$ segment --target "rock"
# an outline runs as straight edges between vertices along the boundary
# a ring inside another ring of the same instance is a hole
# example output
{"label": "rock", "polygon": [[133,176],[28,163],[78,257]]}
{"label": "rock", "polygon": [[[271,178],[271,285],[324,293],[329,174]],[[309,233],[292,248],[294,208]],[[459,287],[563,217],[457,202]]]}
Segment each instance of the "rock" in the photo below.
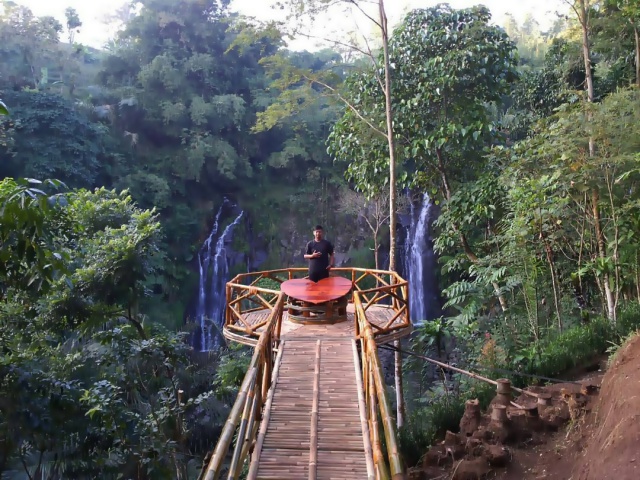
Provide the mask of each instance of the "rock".
{"label": "rock", "polygon": [[447,454],[451,455],[453,460],[457,460],[461,458],[465,455],[465,444],[461,438],[457,434],[447,431],[445,435],[445,439],[443,445]]}
{"label": "rock", "polygon": [[350,260],[350,258],[347,253],[335,252],[334,257],[335,255],[335,267],[339,267],[347,265]]}
{"label": "rock", "polygon": [[509,450],[505,447],[501,445],[487,445],[485,452],[485,457],[491,466],[496,467],[503,467],[510,461],[511,457]]}
{"label": "rock", "polygon": [[419,467],[413,467],[415,468],[410,468],[407,472],[407,479],[410,480],[427,480],[427,476],[423,469]]}
{"label": "rock", "polygon": [[481,421],[481,414],[478,400],[476,399],[474,400],[468,400],[465,405],[465,411],[459,425],[461,434],[468,436],[470,436],[477,430],[480,425]]}
{"label": "rock", "polygon": [[500,443],[507,443],[512,440],[513,440],[514,436],[513,430],[510,422],[492,422],[487,426],[487,431],[491,433],[492,438],[496,441]]}
{"label": "rock", "polygon": [[491,440],[492,436],[491,432],[485,428],[481,427],[472,434],[472,439],[482,440],[486,441]]}
{"label": "rock", "polygon": [[438,445],[429,449],[426,453],[423,458],[423,468],[430,467],[442,466],[446,464],[451,461],[451,457],[447,453],[445,449],[442,445]]}
{"label": "rock", "polygon": [[455,472],[452,477],[452,480],[481,480],[491,471],[487,462],[483,457],[471,460],[462,460],[455,468]]}
{"label": "rock", "polygon": [[485,450],[484,445],[480,439],[474,438],[468,438],[466,444],[466,450],[469,454],[473,456],[478,457],[483,455]]}

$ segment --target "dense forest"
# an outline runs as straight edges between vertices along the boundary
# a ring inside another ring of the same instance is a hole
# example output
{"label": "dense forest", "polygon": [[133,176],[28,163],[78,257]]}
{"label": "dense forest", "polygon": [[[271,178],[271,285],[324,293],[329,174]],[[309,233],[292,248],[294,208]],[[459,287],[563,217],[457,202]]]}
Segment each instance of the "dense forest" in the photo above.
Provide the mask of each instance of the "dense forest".
{"label": "dense forest", "polygon": [[[455,356],[457,363],[496,374],[500,369],[556,376],[594,353],[601,353],[640,325],[640,3],[636,0],[579,0],[545,32],[530,15],[521,25],[511,17],[498,27],[485,7],[456,10],[445,4],[409,12],[389,33],[387,49],[373,42],[368,52],[336,46],[311,52],[288,50],[286,32],[280,24],[259,23],[233,13],[227,0],[140,0],[115,12],[120,33],[100,50],[75,41],[83,20],[69,7],[64,20],[37,16],[23,6],[4,0],[0,24],[0,97],[6,107],[0,128],[0,479],[120,478],[196,478],[205,455],[214,444],[248,362],[247,352],[231,346],[199,356],[189,347],[189,309],[197,288],[196,255],[225,196],[243,207],[248,228],[266,252],[261,267],[284,266],[283,248],[319,222],[360,243],[341,241],[352,262],[369,267],[388,260],[389,240],[389,218],[372,235],[366,225],[375,205],[388,205],[389,159],[392,152],[397,162],[396,187],[412,200],[427,192],[440,213],[432,228],[444,316],[416,327],[412,349]],[[433,387],[423,366],[407,360],[405,378],[410,419],[400,434],[406,463],[416,463],[426,446],[446,430],[474,386],[454,378],[454,388]],[[386,100],[393,111],[394,151],[388,142]],[[249,256],[254,246],[238,236],[233,247]],[[388,90],[384,82],[385,54],[390,65]],[[391,218],[407,207],[400,201]]]}

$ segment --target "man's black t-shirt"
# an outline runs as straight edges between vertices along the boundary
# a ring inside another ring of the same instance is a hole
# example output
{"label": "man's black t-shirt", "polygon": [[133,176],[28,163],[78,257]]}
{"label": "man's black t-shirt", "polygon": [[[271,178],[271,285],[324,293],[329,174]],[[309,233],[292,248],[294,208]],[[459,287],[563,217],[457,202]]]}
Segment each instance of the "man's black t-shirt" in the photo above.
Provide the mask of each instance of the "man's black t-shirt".
{"label": "man's black t-shirt", "polygon": [[328,269],[330,256],[334,253],[334,246],[328,241],[324,239],[318,241],[313,240],[308,243],[306,249],[306,254],[310,255],[317,251],[321,253],[320,257],[309,259],[309,277],[311,280],[316,282],[321,279],[329,276],[329,271]]}

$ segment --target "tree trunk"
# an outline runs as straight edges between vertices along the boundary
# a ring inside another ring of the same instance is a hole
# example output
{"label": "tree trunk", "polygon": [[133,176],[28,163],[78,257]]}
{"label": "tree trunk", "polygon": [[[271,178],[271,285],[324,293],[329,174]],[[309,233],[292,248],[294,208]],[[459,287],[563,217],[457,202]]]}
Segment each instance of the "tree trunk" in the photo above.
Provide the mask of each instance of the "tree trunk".
{"label": "tree trunk", "polygon": [[638,26],[634,24],[635,49],[635,58],[636,82],[636,86],[640,88],[640,32]]}
{"label": "tree trunk", "polygon": [[379,0],[380,22],[382,29],[384,59],[385,85],[385,107],[389,153],[389,219],[390,235],[389,270],[396,271],[396,187],[395,142],[393,127],[393,118],[391,88],[391,77],[388,44],[388,34],[387,19],[383,0]]}
{"label": "tree trunk", "polygon": [[[393,129],[393,118],[391,88],[391,78],[388,43],[388,23],[383,0],[379,0],[378,4],[383,46],[385,82],[385,107],[389,153],[389,227],[390,231],[389,271],[396,271],[396,188],[395,141]],[[402,357],[399,351],[400,342],[396,340],[395,365],[395,375],[397,410],[396,422],[399,429],[404,425],[405,411],[405,403],[402,385]]]}
{"label": "tree trunk", "polygon": [[[587,11],[587,0],[580,0],[578,13],[582,31],[582,43],[587,95],[587,99],[589,103],[594,103],[594,87],[590,56],[589,29],[589,19]],[[593,186],[591,194],[592,204],[592,211],[596,236],[597,249],[599,257],[604,260],[606,257],[606,246],[600,218],[599,205],[599,191],[597,186]],[[606,271],[603,275],[603,287],[607,308],[607,316],[610,321],[615,322],[615,305],[613,295],[611,288],[609,275]],[[595,157],[595,146],[593,137],[589,137],[589,157]],[[588,114],[587,121],[591,121],[591,114]]]}
{"label": "tree trunk", "polygon": [[590,55],[589,30],[589,19],[587,11],[587,0],[580,0],[579,5],[580,9],[579,14],[579,19],[582,29],[582,43],[585,72],[586,88],[589,102],[593,102],[594,98],[594,93],[593,78],[591,66]]}
{"label": "tree trunk", "polygon": [[640,257],[638,251],[636,251],[636,285],[637,301],[640,302]]}
{"label": "tree trunk", "polygon": [[[377,233],[376,232],[374,239],[374,255],[375,269],[379,271],[379,256],[378,258],[379,252],[379,246],[377,237]],[[380,281],[376,280],[376,286],[378,286],[379,282]]]}
{"label": "tree trunk", "polygon": [[[602,230],[601,221],[598,203],[599,203],[599,191],[595,186],[592,190],[592,212],[594,220],[594,225],[596,236],[597,248],[599,257],[604,261],[606,258],[606,247],[604,235]],[[607,309],[607,317],[611,322],[615,322],[615,303],[613,294],[610,283],[610,275],[606,270],[603,274],[603,288]]]}
{"label": "tree trunk", "polygon": [[560,333],[563,331],[562,320],[559,301],[559,294],[560,296],[558,281],[557,281],[555,264],[553,260],[553,254],[551,246],[544,238],[544,244],[547,258],[551,274],[554,299],[554,305],[556,313],[558,325],[558,329]]}

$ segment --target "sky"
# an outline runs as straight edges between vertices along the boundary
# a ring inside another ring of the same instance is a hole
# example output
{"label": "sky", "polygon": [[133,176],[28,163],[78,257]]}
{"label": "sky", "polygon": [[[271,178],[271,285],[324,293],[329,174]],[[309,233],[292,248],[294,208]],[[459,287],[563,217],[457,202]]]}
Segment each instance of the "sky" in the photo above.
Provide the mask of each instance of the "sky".
{"label": "sky", "polygon": [[[105,18],[125,2],[120,0],[13,0],[17,3],[30,7],[37,16],[53,15],[64,24],[64,10],[70,6],[76,8],[83,23],[80,33],[76,35],[76,41],[99,48],[115,33],[105,25]],[[563,0],[449,0],[448,3],[455,8],[464,8],[480,3],[486,5],[491,11],[496,23],[501,24],[505,13],[510,12],[520,23],[527,14],[531,12],[544,30],[554,19],[554,11],[565,10]],[[368,23],[362,19],[354,23],[353,19],[343,15],[335,15],[325,20],[317,29],[320,35],[337,34],[358,29],[367,33]],[[431,6],[443,2],[436,0],[386,0],[386,7],[390,24],[397,23],[405,12],[411,9]],[[277,0],[233,0],[232,7],[242,13],[259,18],[269,18],[274,16],[274,11],[271,7]],[[291,44],[292,48],[307,47],[307,43]]]}

